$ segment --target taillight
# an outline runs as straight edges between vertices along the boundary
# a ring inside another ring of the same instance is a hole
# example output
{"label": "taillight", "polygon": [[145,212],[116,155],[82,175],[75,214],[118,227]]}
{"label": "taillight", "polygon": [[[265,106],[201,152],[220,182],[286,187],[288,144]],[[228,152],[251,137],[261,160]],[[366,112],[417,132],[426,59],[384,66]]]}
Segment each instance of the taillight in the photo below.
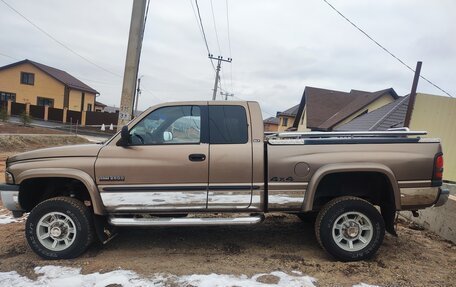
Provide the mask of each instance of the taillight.
{"label": "taillight", "polygon": [[434,165],[433,181],[434,180],[441,181],[443,177],[443,169],[444,163],[443,158],[443,154],[437,154],[435,158]]}

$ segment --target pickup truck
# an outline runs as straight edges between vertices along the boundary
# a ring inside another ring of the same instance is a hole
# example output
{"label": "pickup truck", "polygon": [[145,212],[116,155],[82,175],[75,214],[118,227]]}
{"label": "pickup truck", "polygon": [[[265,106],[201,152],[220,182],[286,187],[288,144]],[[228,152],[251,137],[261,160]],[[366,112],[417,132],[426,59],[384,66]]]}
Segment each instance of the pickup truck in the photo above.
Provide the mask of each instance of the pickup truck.
{"label": "pickup truck", "polygon": [[133,120],[105,143],[58,147],[25,152],[8,158],[6,162],[6,184],[0,185],[3,205],[17,217],[29,212],[25,230],[26,238],[32,250],[45,259],[73,258],[81,255],[94,240],[109,241],[116,233],[117,227],[134,227],[255,224],[263,221],[267,212],[282,212],[295,214],[301,218],[317,215],[315,221],[316,237],[322,247],[337,260],[346,261],[364,260],[373,256],[382,243],[386,231],[396,236],[394,221],[396,212],[402,210],[416,210],[444,204],[448,198],[448,191],[441,189],[443,166],[442,148],[439,140],[419,137],[426,132],[397,131],[344,133],[338,132],[279,133],[265,136],[261,111],[258,103],[241,101],[193,101],[161,104],[150,108]]}

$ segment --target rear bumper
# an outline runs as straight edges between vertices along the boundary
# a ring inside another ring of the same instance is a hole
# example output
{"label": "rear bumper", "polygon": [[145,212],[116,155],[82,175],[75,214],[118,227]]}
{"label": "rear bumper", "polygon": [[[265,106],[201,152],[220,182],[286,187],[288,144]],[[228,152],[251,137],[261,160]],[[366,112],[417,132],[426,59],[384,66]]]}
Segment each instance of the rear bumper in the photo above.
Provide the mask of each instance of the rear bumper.
{"label": "rear bumper", "polygon": [[24,211],[21,206],[20,206],[18,197],[19,195],[19,185],[1,184],[0,185],[0,190],[1,200],[4,207],[13,212],[14,217],[21,217],[24,212]]}
{"label": "rear bumper", "polygon": [[448,189],[445,189],[439,188],[439,194],[437,199],[434,205],[434,207],[438,207],[443,205],[448,201],[449,195],[450,193]]}

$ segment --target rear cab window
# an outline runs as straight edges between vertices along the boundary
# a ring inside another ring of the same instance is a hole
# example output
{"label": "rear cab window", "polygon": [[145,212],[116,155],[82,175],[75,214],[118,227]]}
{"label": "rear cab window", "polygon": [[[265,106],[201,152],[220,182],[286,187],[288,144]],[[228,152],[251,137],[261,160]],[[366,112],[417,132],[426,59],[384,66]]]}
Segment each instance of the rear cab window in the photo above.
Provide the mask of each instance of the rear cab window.
{"label": "rear cab window", "polygon": [[248,142],[248,126],[246,110],[243,106],[216,105],[214,106],[209,106],[209,144],[244,144]]}

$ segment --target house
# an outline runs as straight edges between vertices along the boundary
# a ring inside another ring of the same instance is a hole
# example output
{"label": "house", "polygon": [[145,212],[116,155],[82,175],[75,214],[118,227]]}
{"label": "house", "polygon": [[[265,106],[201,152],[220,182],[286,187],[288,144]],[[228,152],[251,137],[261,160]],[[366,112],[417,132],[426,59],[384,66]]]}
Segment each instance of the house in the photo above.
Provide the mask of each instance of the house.
{"label": "house", "polygon": [[296,105],[282,112],[277,112],[277,117],[279,121],[278,126],[278,130],[279,132],[287,130],[292,127],[296,117],[298,111],[299,105]]}
{"label": "house", "polygon": [[392,102],[399,98],[396,92],[391,88],[382,90],[375,92],[370,92],[357,90],[353,90],[346,92],[310,87],[306,87],[297,110],[295,118],[292,127],[299,131],[332,131],[343,125],[364,114],[371,112]]}
{"label": "house", "polygon": [[263,121],[264,129],[265,132],[274,132],[278,131],[278,127],[279,123],[280,120],[276,117],[269,117]]}
{"label": "house", "polygon": [[387,130],[391,128],[397,128],[404,127],[405,120],[408,108],[409,102],[409,96],[404,96],[406,97],[401,97],[390,103],[386,105],[368,113],[362,115],[345,124],[339,126],[334,130],[339,131],[383,131]]}
{"label": "house", "polygon": [[19,103],[28,103],[32,105],[43,106],[47,106],[60,109],[67,108],[72,111],[93,111],[95,106],[95,96],[100,93],[68,73],[64,71],[39,63],[27,59],[1,67],[0,68],[0,101],[5,101],[9,100]]}
{"label": "house", "polygon": [[100,102],[96,101],[95,102],[95,111],[98,112],[103,112],[105,107],[106,107],[108,106]]}

